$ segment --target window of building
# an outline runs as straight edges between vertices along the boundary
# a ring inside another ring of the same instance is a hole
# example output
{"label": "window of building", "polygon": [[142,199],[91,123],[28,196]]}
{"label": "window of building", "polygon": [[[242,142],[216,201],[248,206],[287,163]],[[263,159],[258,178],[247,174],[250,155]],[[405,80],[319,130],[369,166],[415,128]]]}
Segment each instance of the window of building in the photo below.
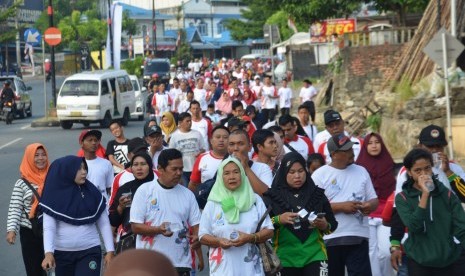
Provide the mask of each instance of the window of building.
{"label": "window of building", "polygon": [[217,34],[221,34],[223,32],[227,30],[227,29],[224,25],[224,24],[223,20],[222,20],[218,22],[217,25]]}
{"label": "window of building", "polygon": [[207,36],[208,34],[208,24],[202,21],[202,22],[198,24],[197,28],[199,32],[202,36]]}

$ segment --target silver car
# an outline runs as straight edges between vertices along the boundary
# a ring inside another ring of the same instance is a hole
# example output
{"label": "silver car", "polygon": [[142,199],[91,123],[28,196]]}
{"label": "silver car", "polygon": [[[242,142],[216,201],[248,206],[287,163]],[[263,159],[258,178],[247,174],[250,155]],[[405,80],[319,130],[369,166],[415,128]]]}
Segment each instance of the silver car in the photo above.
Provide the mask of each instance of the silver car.
{"label": "silver car", "polygon": [[16,112],[15,117],[23,118],[27,116],[28,117],[32,117],[32,104],[29,93],[26,91],[32,90],[31,86],[26,86],[22,79],[16,76],[0,76],[0,83],[2,86],[5,81],[9,80],[11,84],[10,88],[12,88],[16,95],[15,104],[16,102]]}
{"label": "silver car", "polygon": [[147,91],[146,87],[141,87],[138,79],[137,76],[133,75],[129,75],[131,81],[135,92],[135,111],[131,114],[131,118],[136,118],[140,121],[144,120],[145,108],[145,104],[144,104],[147,97]]}

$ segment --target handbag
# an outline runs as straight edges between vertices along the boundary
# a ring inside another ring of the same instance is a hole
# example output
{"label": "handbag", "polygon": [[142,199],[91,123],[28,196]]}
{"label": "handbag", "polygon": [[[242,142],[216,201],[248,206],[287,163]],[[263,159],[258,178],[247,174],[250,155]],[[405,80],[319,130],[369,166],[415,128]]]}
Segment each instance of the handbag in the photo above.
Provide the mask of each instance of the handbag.
{"label": "handbag", "polygon": [[[32,218],[28,218],[31,224],[31,229],[35,237],[39,237],[42,238],[43,234],[42,215],[37,211],[35,216]],[[34,195],[39,202],[40,200],[40,196],[37,191],[31,184],[29,181],[24,178],[21,178],[23,181],[33,193],[33,197]]]}
{"label": "handbag", "polygon": [[120,240],[116,243],[115,254],[118,254],[129,249],[134,249],[136,245],[136,234],[132,233],[131,234],[125,235],[126,236],[120,238]]}
{"label": "handbag", "polygon": [[[276,253],[275,253],[271,244],[269,241],[265,241],[265,242],[257,244],[258,250],[260,255],[262,259],[263,268],[266,276],[274,276],[278,274],[282,269],[281,261],[280,260]],[[272,207],[269,207],[263,215],[259,221],[257,228],[255,232],[259,231],[261,227],[263,222],[270,212]]]}

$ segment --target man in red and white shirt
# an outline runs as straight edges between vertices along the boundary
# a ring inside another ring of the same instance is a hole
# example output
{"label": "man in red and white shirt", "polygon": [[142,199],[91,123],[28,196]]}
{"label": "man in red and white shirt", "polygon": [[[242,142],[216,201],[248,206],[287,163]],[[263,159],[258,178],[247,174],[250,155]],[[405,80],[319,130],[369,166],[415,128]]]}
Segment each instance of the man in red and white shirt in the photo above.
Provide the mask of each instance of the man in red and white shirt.
{"label": "man in red and white shirt", "polygon": [[253,104],[258,111],[262,110],[261,109],[261,104],[262,88],[263,86],[260,80],[260,76],[256,75],[254,78],[254,82],[252,83],[251,84],[251,89],[252,91],[255,95],[257,99]]}
{"label": "man in red and white shirt", "polygon": [[209,149],[209,145],[208,141],[211,136],[212,129],[212,125],[209,119],[204,118],[202,115],[202,110],[201,110],[199,102],[194,100],[190,104],[190,110],[192,117],[192,129],[199,131],[204,139],[204,143],[206,147],[206,151],[207,150]]}
{"label": "man in red and white shirt", "polygon": [[156,115],[160,116],[164,113],[171,110],[171,107],[173,102],[171,98],[165,90],[165,86],[163,83],[159,85],[159,89],[158,93],[155,93],[152,99],[151,105],[154,107],[155,113]]}
{"label": "man in red and white shirt", "polygon": [[289,115],[284,115],[279,118],[279,124],[285,133],[285,137],[284,141],[285,143],[284,147],[285,153],[289,152],[294,151],[302,155],[305,160],[307,160],[309,155],[315,153],[312,142],[308,137],[302,136],[296,134],[297,130],[297,120],[299,119],[293,117]]}
{"label": "man in red and white shirt", "polygon": [[188,187],[194,192],[198,185],[214,177],[222,161],[227,153],[228,139],[229,135],[229,131],[226,127],[222,126],[216,126],[212,132],[212,136],[210,140],[212,148],[211,150],[198,156],[194,164]]}
{"label": "man in red and white shirt", "polygon": [[[331,158],[327,146],[327,142],[331,136],[342,134],[348,136],[348,133],[344,131],[345,124],[339,112],[332,110],[327,110],[324,114],[324,118],[325,126],[326,130],[321,132],[316,135],[314,146],[318,141],[318,148],[315,150],[322,155],[325,159],[327,164],[331,163]],[[359,154],[363,143],[362,139],[354,137],[350,137],[350,140],[354,143],[353,147],[354,156],[354,160],[357,160]]]}

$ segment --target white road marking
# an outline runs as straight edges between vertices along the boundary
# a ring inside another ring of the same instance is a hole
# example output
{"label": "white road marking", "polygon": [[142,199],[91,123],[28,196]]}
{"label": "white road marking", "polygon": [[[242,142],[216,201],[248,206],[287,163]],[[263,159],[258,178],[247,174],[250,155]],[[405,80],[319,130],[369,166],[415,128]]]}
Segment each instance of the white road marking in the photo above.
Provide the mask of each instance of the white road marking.
{"label": "white road marking", "polygon": [[1,146],[0,145],[0,150],[19,141],[23,139],[24,138],[18,138],[8,143]]}
{"label": "white road marking", "polygon": [[22,130],[32,127],[31,126],[29,123],[28,125],[26,125],[20,128]]}

